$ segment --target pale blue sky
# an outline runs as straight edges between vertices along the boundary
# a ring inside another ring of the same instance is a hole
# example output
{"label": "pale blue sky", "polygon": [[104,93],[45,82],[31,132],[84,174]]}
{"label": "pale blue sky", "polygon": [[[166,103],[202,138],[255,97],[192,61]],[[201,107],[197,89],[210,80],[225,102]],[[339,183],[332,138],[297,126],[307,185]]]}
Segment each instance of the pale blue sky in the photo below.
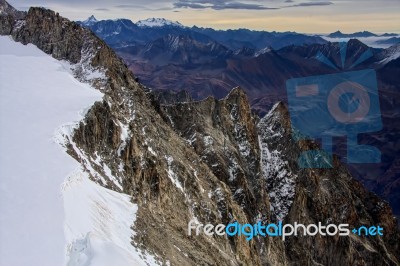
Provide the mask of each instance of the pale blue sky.
{"label": "pale blue sky", "polygon": [[368,30],[379,33],[388,32],[400,33],[400,0],[260,0],[256,1],[226,0],[175,0],[171,1],[155,0],[138,0],[134,1],[124,0],[107,1],[103,0],[52,0],[48,1],[40,0],[9,0],[10,4],[19,9],[26,9],[30,6],[42,6],[50,8],[71,19],[76,20],[84,19],[93,14],[99,19],[127,18],[135,21],[151,17],[160,17],[179,21],[183,24],[189,26],[195,25],[222,29],[233,28],[246,28],[262,30],[291,31],[314,33],[326,33],[338,30],[349,32]]}

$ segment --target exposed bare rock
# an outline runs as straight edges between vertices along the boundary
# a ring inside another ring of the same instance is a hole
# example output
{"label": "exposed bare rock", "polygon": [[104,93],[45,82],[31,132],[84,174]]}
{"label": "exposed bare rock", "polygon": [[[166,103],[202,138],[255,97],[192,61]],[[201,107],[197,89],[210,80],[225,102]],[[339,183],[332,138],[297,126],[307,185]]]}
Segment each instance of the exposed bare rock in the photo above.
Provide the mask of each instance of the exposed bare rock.
{"label": "exposed bare rock", "polygon": [[[260,132],[260,140],[263,153],[270,157],[262,159],[262,163],[272,177],[267,175],[268,189],[274,211],[278,216],[287,213],[284,219],[285,223],[294,223],[311,224],[320,222],[324,225],[346,223],[350,224],[350,229],[364,225],[382,225],[385,229],[384,236],[375,238],[352,235],[346,238],[338,237],[316,237],[302,236],[290,238],[285,241],[286,253],[291,264],[300,265],[398,265],[399,261],[399,232],[396,226],[396,221],[387,202],[381,200],[374,194],[367,191],[359,182],[352,178],[347,169],[335,157],[333,169],[299,169],[296,162],[301,151],[319,148],[315,143],[293,143],[289,116],[287,108],[284,104],[278,103],[273,108],[258,124]],[[280,212],[275,212],[277,207]]]}
{"label": "exposed bare rock", "polygon": [[175,91],[156,90],[155,91],[151,91],[151,94],[154,95],[154,99],[159,103],[164,105],[169,104],[174,104],[193,101],[193,100],[189,92],[185,90],[174,92]]}
{"label": "exposed bare rock", "polygon": [[[77,78],[91,83],[104,93],[103,101],[95,103],[88,111],[71,136],[66,136],[66,144],[71,155],[82,164],[94,181],[107,188],[130,195],[139,207],[137,215],[135,243],[139,243],[138,248],[147,250],[155,255],[161,263],[175,265],[395,265],[399,263],[399,232],[388,204],[364,189],[362,185],[353,179],[345,167],[337,159],[332,170],[298,169],[297,160],[300,151],[318,147],[315,143],[293,143],[287,108],[282,104],[278,104],[260,121],[251,112],[247,97],[240,88],[233,89],[225,98],[218,100],[210,97],[202,101],[163,105],[142,86],[118,57],[100,40],[87,30],[49,10],[41,8],[31,8],[23,22],[17,28],[15,20],[11,31],[13,38],[24,43],[32,43],[55,58],[69,61]],[[354,226],[379,224],[385,228],[385,236],[372,238],[351,235],[343,237],[302,236],[288,238],[285,242],[277,237],[257,237],[247,242],[244,236],[237,237],[213,236],[188,236],[187,227],[189,221],[194,220],[204,224],[226,224],[234,220],[244,223],[254,223],[264,214],[265,221],[272,222],[282,219],[286,223],[348,223]],[[92,72],[98,72],[100,76],[90,77]]]}
{"label": "exposed bare rock", "polygon": [[21,11],[16,10],[14,7],[9,4],[4,0],[0,0],[0,35],[9,35],[16,26],[17,28],[22,25],[24,17],[25,17],[26,13]]}

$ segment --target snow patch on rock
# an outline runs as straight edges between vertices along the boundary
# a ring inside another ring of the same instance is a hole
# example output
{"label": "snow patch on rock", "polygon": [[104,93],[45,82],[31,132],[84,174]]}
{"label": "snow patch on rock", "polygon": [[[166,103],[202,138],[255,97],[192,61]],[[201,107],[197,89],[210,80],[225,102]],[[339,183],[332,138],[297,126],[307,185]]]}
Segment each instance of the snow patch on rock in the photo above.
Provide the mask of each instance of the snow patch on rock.
{"label": "snow patch on rock", "polygon": [[169,178],[174,185],[180,190],[184,193],[184,191],[182,185],[179,180],[177,174],[174,172],[173,167],[173,162],[174,160],[172,156],[165,156],[165,158],[167,162],[168,167],[167,172]]}
{"label": "snow patch on rock", "polygon": [[288,213],[293,202],[295,194],[297,177],[291,170],[287,161],[280,150],[272,148],[272,144],[282,142],[283,130],[282,126],[274,127],[274,123],[278,122],[280,118],[279,118],[276,110],[278,105],[277,103],[271,110],[258,124],[259,132],[259,144],[261,152],[261,166],[264,177],[266,178],[267,188],[269,194],[271,206],[271,211],[277,220],[283,220]]}

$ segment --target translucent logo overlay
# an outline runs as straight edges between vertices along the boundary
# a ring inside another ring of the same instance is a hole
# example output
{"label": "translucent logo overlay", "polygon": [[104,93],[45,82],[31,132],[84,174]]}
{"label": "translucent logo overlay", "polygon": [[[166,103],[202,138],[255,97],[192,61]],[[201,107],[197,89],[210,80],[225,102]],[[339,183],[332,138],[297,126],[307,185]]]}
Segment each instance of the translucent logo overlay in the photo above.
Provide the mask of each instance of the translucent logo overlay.
{"label": "translucent logo overlay", "polygon": [[[374,132],[382,130],[382,124],[377,83],[375,70],[371,69],[354,71],[344,71],[334,74],[304,77],[287,80],[286,85],[291,123],[294,141],[309,140],[321,140],[322,150],[310,150],[302,152],[297,161],[300,168],[332,168],[333,137],[347,136],[347,163],[379,163],[381,159],[381,153],[376,147],[358,144],[358,134]],[[350,70],[373,55],[368,49],[350,68]],[[340,70],[326,57],[319,52],[317,59],[332,68]],[[340,43],[340,52],[343,71],[346,54],[347,43]]]}

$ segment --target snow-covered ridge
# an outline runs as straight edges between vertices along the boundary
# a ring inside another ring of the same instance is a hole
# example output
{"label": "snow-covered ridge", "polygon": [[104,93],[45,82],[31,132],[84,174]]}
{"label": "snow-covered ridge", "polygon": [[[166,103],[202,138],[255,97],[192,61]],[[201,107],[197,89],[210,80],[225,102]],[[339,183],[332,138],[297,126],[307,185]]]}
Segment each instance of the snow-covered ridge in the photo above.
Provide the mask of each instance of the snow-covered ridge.
{"label": "snow-covered ridge", "polygon": [[271,52],[273,50],[269,47],[265,47],[265,48],[259,50],[255,53],[255,57],[258,57],[260,55]]}
{"label": "snow-covered ridge", "polygon": [[393,60],[395,60],[400,57],[400,44],[398,44],[390,47],[384,51],[384,59],[383,59],[378,63],[382,64],[385,64]]}
{"label": "snow-covered ridge", "polygon": [[84,60],[75,65],[59,61],[44,53],[32,44],[25,45],[15,42],[8,36],[0,36],[0,151],[0,213],[0,265],[66,265],[70,266],[97,265],[153,265],[157,263],[153,257],[131,245],[135,233],[131,228],[135,221],[137,206],[130,202],[130,197],[124,194],[109,190],[92,181],[79,163],[67,154],[59,145],[70,139],[77,122],[81,120],[87,109],[96,101],[101,100],[103,95],[86,83],[79,82],[74,76],[77,72],[77,66],[81,70],[83,81],[88,82],[103,77],[102,70],[91,76],[88,61],[92,52],[88,50]]}
{"label": "snow-covered ridge", "polygon": [[182,24],[176,21],[173,21],[162,18],[149,18],[147,19],[138,21],[136,24],[137,26],[142,27],[158,27],[169,26],[184,27]]}
{"label": "snow-covered ridge", "polygon": [[95,183],[90,180],[88,174],[80,170],[76,170],[67,178],[62,187],[64,203],[65,218],[65,234],[67,242],[67,266],[96,265],[96,266],[123,265],[158,265],[153,257],[145,252],[140,251],[131,244],[135,232],[131,230],[131,226],[136,219],[137,205],[130,202],[130,196],[107,189]]}
{"label": "snow-covered ridge", "polygon": [[101,99],[102,94],[86,84],[78,82],[72,75],[68,65],[59,61],[44,53],[31,44],[25,46],[15,42],[9,36],[0,36],[0,119],[1,123],[0,132],[0,176],[0,210],[2,214],[0,220],[0,265],[62,265],[64,258],[65,242],[63,226],[64,220],[63,202],[61,197],[60,186],[68,174],[80,165],[67,154],[63,152],[53,139],[56,128],[67,122],[81,119],[79,112],[82,108],[88,106]]}
{"label": "snow-covered ridge", "polygon": [[[110,20],[97,20],[93,15],[88,18],[87,19],[82,21],[77,21],[81,24],[87,27],[93,26],[94,25],[99,22],[105,22],[109,21],[118,22],[120,25],[118,30],[112,33],[115,34],[113,35],[119,34],[121,30],[121,26],[128,28],[129,28],[133,25],[135,25],[142,28],[161,27],[169,26],[170,27],[177,27],[182,28],[186,27],[181,24],[181,23],[177,21],[173,21],[162,18],[149,18],[142,20],[140,20],[135,23],[127,19],[122,19],[122,18]],[[96,32],[100,32],[103,30],[101,26],[96,30]]]}

